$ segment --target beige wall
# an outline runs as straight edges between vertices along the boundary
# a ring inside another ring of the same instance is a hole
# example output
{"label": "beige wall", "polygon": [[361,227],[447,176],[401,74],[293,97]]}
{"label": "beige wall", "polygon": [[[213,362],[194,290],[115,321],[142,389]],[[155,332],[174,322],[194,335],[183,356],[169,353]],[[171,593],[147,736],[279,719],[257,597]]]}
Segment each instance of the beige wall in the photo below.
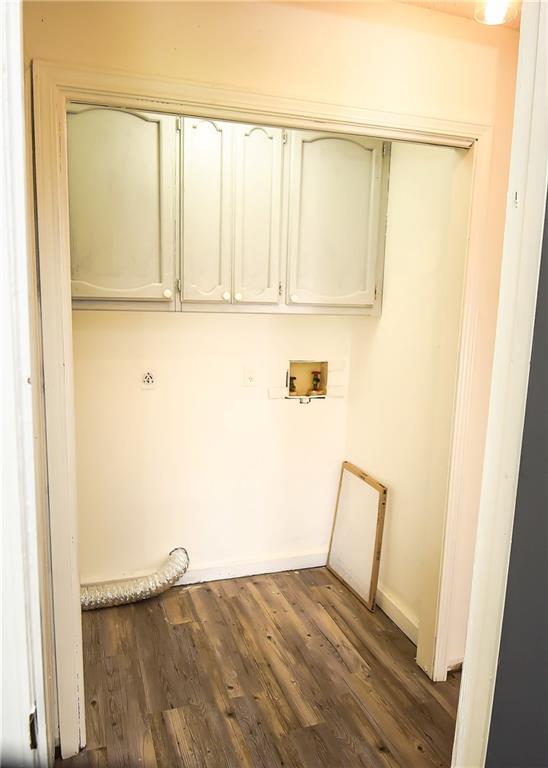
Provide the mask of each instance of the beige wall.
{"label": "beige wall", "polygon": [[[339,360],[348,369],[351,318],[74,311],[73,315],[77,425],[78,495],[80,518],[80,562],[83,581],[107,579],[150,570],[176,545],[188,547],[193,579],[325,563],[341,459],[344,455],[347,398],[329,399],[308,404],[268,398],[268,386],[283,386],[289,359]],[[159,382],[150,392],[141,388],[141,372],[151,369]],[[253,366],[257,386],[244,386],[245,366]]]}
{"label": "beige wall", "polygon": [[431,601],[432,593],[427,588],[436,577],[438,562],[428,562],[430,532],[435,530],[435,548],[439,559],[448,481],[449,453],[453,415],[471,177],[470,155],[463,150],[408,144],[394,144],[392,151],[383,305],[381,318],[364,323],[357,320],[353,322],[346,455],[389,488],[383,555],[379,583],[379,603],[413,639],[417,639],[424,595]]}
{"label": "beige wall", "polygon": [[[395,3],[289,3],[285,4],[193,3],[25,3],[25,59],[37,58],[205,81],[240,88],[400,113],[480,123],[494,128],[489,203],[481,213],[489,232],[477,287],[483,299],[476,343],[483,377],[483,388],[477,394],[478,442],[482,442],[496,306],[517,48],[517,34],[514,30],[485,28],[469,20]],[[475,510],[471,507],[461,532],[464,543],[460,567],[464,576],[470,570],[470,532],[475,526]],[[354,326],[352,349],[372,332],[374,320],[362,319]],[[382,576],[404,603],[417,603],[405,584],[392,584],[386,569]],[[457,621],[461,632],[468,599],[465,594]],[[349,405],[361,399],[355,388]],[[411,308],[406,321],[413,324],[415,315]],[[395,546],[388,533],[387,553]],[[317,542],[323,541],[324,533],[318,533]],[[252,318],[240,320],[252,326]],[[326,526],[325,511],[319,516]],[[338,321],[341,332],[346,321]],[[355,419],[363,418],[358,408]],[[326,495],[325,510],[331,502]],[[167,322],[156,318],[151,323]]]}
{"label": "beige wall", "polygon": [[[438,525],[438,553],[445,500],[465,248],[469,182],[455,193],[454,184],[468,156],[463,150],[394,143],[392,151],[383,312],[380,318],[150,313],[77,311],[73,312],[81,573],[86,582],[147,571],[174,545],[185,544],[192,556],[192,578],[325,563],[341,460],[349,457],[390,486],[386,541],[381,580],[385,606],[416,633],[424,575],[424,527]],[[330,381],[349,389],[349,396],[306,404],[268,398],[268,388],[283,385],[289,359],[315,359],[336,362]],[[141,375],[150,369],[158,381],[152,391],[141,387]],[[244,386],[244,370],[251,366],[258,385]]]}

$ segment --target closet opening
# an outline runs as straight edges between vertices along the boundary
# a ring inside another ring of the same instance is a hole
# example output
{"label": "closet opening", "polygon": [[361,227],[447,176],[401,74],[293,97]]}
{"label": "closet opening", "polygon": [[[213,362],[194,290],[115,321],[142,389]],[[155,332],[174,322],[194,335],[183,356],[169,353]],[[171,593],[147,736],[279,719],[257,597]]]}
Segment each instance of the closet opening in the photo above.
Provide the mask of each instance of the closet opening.
{"label": "closet opening", "polygon": [[[309,765],[310,755],[329,754],[333,765],[356,766],[369,754],[382,766],[384,753],[407,765],[449,765],[466,625],[451,623],[442,659],[436,639],[454,617],[440,614],[440,584],[447,542],[444,538],[453,472],[461,345],[475,149],[462,139],[433,143],[429,136],[371,136],[334,124],[322,129],[283,117],[251,123],[211,111],[195,117],[187,106],[161,112],[100,98],[94,95],[67,98],[64,124],[67,151],[57,201],[39,194],[38,215],[44,224],[48,210],[66,212],[62,312],[46,301],[45,325],[70,320],[67,353],[75,397],[63,405],[75,424],[73,509],[77,518],[77,584],[115,590],[117,582],[155,577],[172,551],[184,546],[190,561],[183,574],[140,600],[84,612],[82,652],[88,751],[121,752],[136,763],[161,754],[173,766],[215,743],[227,765],[260,765],[267,751],[276,765]],[[465,603],[472,571],[459,574]],[[114,727],[111,714],[115,702],[122,707]],[[340,737],[354,734],[341,753]]]}

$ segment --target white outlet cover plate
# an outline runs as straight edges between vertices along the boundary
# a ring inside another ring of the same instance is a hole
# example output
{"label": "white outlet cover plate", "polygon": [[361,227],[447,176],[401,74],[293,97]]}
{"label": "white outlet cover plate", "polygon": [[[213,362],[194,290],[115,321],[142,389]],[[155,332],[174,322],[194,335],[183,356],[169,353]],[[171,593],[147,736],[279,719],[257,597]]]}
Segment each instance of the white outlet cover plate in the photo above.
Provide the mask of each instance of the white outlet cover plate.
{"label": "white outlet cover plate", "polygon": [[274,387],[269,387],[268,391],[269,399],[282,399],[286,397],[287,391],[285,387],[273,386]]}
{"label": "white outlet cover plate", "polygon": [[341,385],[329,385],[328,383],[327,390],[327,398],[341,398],[345,397],[345,387]]}
{"label": "white outlet cover plate", "polygon": [[257,386],[257,379],[256,370],[254,366],[247,365],[244,369],[244,386]]}

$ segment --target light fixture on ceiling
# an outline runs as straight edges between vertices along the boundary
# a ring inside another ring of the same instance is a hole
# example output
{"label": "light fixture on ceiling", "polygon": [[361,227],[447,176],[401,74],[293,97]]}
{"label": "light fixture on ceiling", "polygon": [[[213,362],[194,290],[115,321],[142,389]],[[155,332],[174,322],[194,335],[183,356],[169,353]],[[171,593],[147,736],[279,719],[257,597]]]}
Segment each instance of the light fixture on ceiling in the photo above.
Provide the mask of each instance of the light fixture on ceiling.
{"label": "light fixture on ceiling", "polygon": [[516,17],[517,13],[516,3],[509,0],[484,0],[481,2],[476,3],[475,12],[475,19],[479,22],[486,25],[500,25],[510,22]]}

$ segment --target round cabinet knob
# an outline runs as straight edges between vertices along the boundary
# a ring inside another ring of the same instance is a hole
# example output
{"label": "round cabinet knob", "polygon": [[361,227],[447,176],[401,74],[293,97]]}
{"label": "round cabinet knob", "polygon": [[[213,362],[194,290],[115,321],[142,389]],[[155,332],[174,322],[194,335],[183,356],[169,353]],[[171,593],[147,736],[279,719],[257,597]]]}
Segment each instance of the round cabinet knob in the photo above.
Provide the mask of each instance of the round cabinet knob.
{"label": "round cabinet knob", "polygon": [[229,301],[231,297],[229,292],[227,291],[225,291],[222,295],[223,300],[228,301]]}
{"label": "round cabinet knob", "polygon": [[292,294],[291,297],[291,301],[293,302],[297,302],[298,300],[298,296],[296,294]]}
{"label": "round cabinet knob", "polygon": [[236,301],[241,301],[242,299],[242,294],[240,293],[236,293],[235,296]]}
{"label": "round cabinet knob", "polygon": [[163,296],[167,299],[171,299],[172,297],[172,291],[169,289],[165,289],[163,292]]}

